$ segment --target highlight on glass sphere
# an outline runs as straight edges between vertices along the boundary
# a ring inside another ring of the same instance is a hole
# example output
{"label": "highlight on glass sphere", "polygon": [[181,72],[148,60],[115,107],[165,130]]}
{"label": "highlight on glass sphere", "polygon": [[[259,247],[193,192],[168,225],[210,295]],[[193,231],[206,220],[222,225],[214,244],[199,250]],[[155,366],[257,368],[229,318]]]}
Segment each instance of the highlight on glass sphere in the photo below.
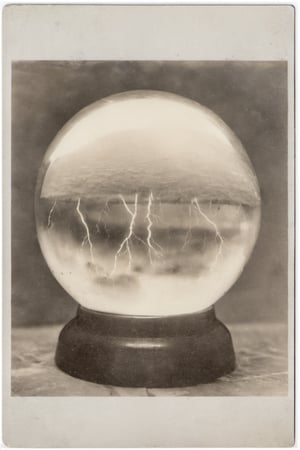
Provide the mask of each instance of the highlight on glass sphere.
{"label": "highlight on glass sphere", "polygon": [[209,308],[230,288],[240,275],[256,242],[260,221],[260,196],[258,184],[253,168],[241,143],[223,121],[211,111],[194,101],[172,94],[159,91],[130,91],[111,96],[92,104],[75,115],[60,131],[48,149],[41,168],[36,193],[36,217],[38,237],[42,252],[54,276],[67,292],[84,307],[96,311],[133,315],[165,316],[191,313]]}

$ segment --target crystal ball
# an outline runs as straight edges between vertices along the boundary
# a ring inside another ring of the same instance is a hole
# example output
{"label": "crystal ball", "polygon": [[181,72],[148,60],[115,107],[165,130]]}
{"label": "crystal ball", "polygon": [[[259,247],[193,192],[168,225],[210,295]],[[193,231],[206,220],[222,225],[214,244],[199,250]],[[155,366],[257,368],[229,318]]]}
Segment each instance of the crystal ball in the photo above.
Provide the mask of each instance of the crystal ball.
{"label": "crystal ball", "polygon": [[54,277],[69,294],[84,307],[96,311],[129,315],[166,316],[200,312],[212,306],[236,281],[248,260],[257,238],[260,222],[260,193],[257,179],[249,158],[240,141],[222,120],[213,112],[196,102],[180,96],[160,91],[130,91],[107,97],[88,106],[75,115],[57,134],[46,153],[39,174],[36,191],[36,218],[38,238],[43,255]]}

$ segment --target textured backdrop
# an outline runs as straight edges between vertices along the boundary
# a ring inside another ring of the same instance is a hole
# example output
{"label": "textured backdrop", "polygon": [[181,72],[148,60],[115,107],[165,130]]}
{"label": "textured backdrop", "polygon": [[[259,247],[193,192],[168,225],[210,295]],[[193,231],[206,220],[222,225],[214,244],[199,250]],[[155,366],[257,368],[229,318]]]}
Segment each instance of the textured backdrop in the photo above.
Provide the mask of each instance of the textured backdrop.
{"label": "textured backdrop", "polygon": [[229,322],[264,321],[287,321],[287,67],[285,62],[62,62],[14,62],[12,73],[12,320],[15,325],[63,322],[74,315],[76,304],[53,278],[41,254],[36,237],[34,214],[34,193],[37,174],[47,147],[61,127],[78,111],[91,103],[108,95],[133,89],[150,89],[168,91],[193,99],[213,110],[232,128],[245,147],[257,173],[262,195],[262,221],[260,234],[252,256],[239,280],[216,306],[219,317]]}

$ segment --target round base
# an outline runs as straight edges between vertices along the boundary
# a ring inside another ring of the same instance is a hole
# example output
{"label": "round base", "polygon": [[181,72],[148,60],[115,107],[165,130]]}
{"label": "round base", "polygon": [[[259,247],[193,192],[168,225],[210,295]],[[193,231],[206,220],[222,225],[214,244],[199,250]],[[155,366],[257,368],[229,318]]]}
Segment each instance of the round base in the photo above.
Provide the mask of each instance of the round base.
{"label": "round base", "polygon": [[56,364],[62,370],[72,376],[96,383],[132,387],[162,388],[187,386],[210,382],[223,375],[230,373],[235,368],[235,359],[231,336],[227,328],[216,318],[214,309],[199,313],[177,316],[162,317],[130,316],[95,312],[80,307],[76,317],[65,326],[60,334],[56,354]]}

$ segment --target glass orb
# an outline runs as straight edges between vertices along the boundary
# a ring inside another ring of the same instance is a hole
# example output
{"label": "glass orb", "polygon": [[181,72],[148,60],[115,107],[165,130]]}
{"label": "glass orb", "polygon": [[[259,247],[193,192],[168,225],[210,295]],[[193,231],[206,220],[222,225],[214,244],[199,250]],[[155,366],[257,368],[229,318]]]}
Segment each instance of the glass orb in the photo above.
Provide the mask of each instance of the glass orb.
{"label": "glass orb", "polygon": [[84,307],[92,310],[119,314],[160,316],[184,314],[205,310],[215,303],[232,285],[240,275],[256,242],[260,221],[260,193],[254,170],[242,145],[225,123],[212,112],[194,101],[173,94],[156,91],[131,91],[108,97],[89,106],[78,113],[62,128],[48,149],[41,168],[36,191],[36,214],[38,238],[42,252],[54,276],[67,292]]}

